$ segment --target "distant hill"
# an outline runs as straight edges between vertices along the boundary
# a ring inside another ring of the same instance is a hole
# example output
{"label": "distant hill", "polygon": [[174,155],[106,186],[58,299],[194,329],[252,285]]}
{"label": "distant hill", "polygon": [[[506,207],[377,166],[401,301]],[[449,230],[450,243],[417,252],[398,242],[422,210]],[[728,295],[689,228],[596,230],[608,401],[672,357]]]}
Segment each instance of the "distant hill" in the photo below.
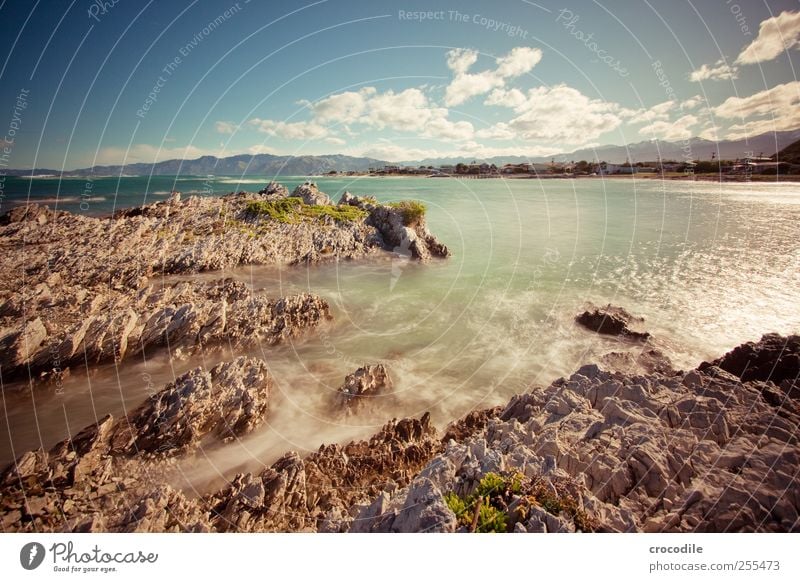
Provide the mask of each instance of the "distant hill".
{"label": "distant hill", "polygon": [[[389,164],[385,161],[371,158],[340,155],[304,156],[279,156],[267,154],[241,154],[223,158],[205,156],[192,160],[169,160],[153,164],[139,163],[124,165],[97,166],[63,172],[51,169],[19,170],[6,170],[5,174],[10,176],[39,175],[87,176],[148,175],[189,175],[196,176],[219,175],[303,176],[323,174],[332,171],[364,171]],[[500,166],[507,163],[566,161],[586,161],[615,163],[663,160],[685,161],[687,154],[696,160],[710,160],[713,153],[720,159],[733,159],[753,155],[769,156],[789,150],[788,155],[797,155],[800,130],[786,132],[766,133],[743,140],[714,142],[700,138],[690,138],[688,153],[684,142],[656,141],[644,141],[623,146],[611,145],[586,148],[566,153],[530,158],[523,156],[499,156],[487,158],[439,158],[400,162],[409,166],[454,164],[475,160]]]}
{"label": "distant hill", "polygon": [[5,175],[14,176],[28,175],[101,176],[132,175],[190,175],[196,176],[217,175],[264,175],[268,176],[291,175],[301,176],[327,173],[333,170],[342,171],[365,171],[372,167],[380,167],[388,163],[381,160],[340,155],[310,156],[278,156],[267,154],[243,154],[222,158],[211,156],[205,156],[192,160],[169,160],[153,164],[137,163],[120,166],[116,165],[102,166],[65,171],[46,169],[24,170],[8,170]]}
{"label": "distant hill", "polygon": [[800,164],[800,140],[798,140],[786,147],[776,154],[771,157],[774,161],[787,162],[793,164]]}
{"label": "distant hill", "polygon": [[766,156],[774,154],[800,138],[800,130],[787,132],[771,132],[752,137],[747,140],[728,140],[716,142],[699,138],[691,138],[687,144],[680,141],[675,142],[650,140],[629,144],[625,146],[611,145],[580,149],[571,152],[531,158],[523,156],[499,156],[487,158],[441,158],[402,162],[410,166],[452,164],[475,160],[479,162],[493,163],[499,166],[508,163],[541,163],[554,161],[587,161],[616,163],[663,160],[685,161],[687,155],[696,160],[710,160],[713,152],[720,159],[733,159],[745,157],[749,153],[756,156],[762,153]]}

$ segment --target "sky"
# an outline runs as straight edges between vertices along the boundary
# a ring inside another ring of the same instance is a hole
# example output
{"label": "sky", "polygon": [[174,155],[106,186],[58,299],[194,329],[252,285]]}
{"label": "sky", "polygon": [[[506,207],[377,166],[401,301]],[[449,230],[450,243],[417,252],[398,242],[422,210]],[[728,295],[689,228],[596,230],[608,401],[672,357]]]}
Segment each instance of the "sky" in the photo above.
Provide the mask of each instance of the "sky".
{"label": "sky", "polygon": [[443,157],[540,156],[607,144],[629,144],[652,139],[679,141],[695,136],[718,141],[800,128],[800,86],[794,65],[800,54],[800,4],[797,0],[593,1],[588,0],[544,1],[335,0],[259,1],[6,0],[0,4],[0,135],[5,135],[1,159],[5,167],[62,169],[216,155],[269,153],[280,155],[342,154],[398,161]]}

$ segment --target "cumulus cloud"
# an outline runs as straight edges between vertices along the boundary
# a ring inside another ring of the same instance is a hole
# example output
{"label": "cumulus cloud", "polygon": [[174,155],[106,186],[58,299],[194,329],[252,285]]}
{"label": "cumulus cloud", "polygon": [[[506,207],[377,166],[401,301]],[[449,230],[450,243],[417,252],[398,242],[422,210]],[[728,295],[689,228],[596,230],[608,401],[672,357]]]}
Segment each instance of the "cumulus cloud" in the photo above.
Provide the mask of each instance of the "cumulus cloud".
{"label": "cumulus cloud", "polygon": [[310,105],[314,113],[315,119],[320,123],[347,123],[355,121],[364,113],[369,98],[376,93],[375,87],[366,87],[356,92],[352,91],[344,92],[330,96]]}
{"label": "cumulus cloud", "polygon": [[584,143],[618,127],[622,121],[623,109],[614,103],[589,98],[576,89],[561,84],[551,87],[539,87],[528,91],[521,100],[517,94],[510,97],[495,92],[490,98],[494,103],[510,106],[519,115],[508,122],[507,127],[522,139],[557,141],[574,144]]}
{"label": "cumulus cloud", "polygon": [[237,130],[237,126],[231,122],[223,121],[217,121],[215,124],[215,129],[218,133],[223,134],[233,134]]}
{"label": "cumulus cloud", "polygon": [[676,104],[675,100],[670,100],[651,107],[651,108],[638,111],[635,116],[634,122],[649,122],[661,120],[667,120],[669,117],[669,112],[675,108]]}
{"label": "cumulus cloud", "polygon": [[698,69],[690,73],[689,80],[693,82],[701,82],[707,80],[732,80],[738,78],[738,67],[726,64],[724,59],[720,59],[713,65],[704,64]]}
{"label": "cumulus cloud", "polygon": [[693,109],[702,104],[705,103],[705,98],[700,95],[696,95],[683,101],[680,105],[682,109]]}
{"label": "cumulus cloud", "polygon": [[267,134],[292,139],[316,139],[330,137],[329,125],[336,123],[341,123],[341,131],[352,137],[355,133],[352,128],[359,125],[379,130],[389,129],[405,132],[417,132],[420,136],[448,140],[467,140],[474,136],[474,127],[469,121],[453,121],[448,118],[448,109],[434,105],[420,87],[410,88],[397,92],[390,90],[379,92],[373,87],[367,87],[355,92],[351,91],[329,96],[315,103],[303,103],[315,114],[311,120],[291,123],[257,118],[250,120],[247,124]]}
{"label": "cumulus cloud", "polygon": [[737,119],[741,121],[729,127],[726,135],[727,139],[737,139],[772,131],[786,131],[800,128],[800,81],[791,81],[754,94],[747,97],[730,97],[712,111],[719,117],[726,119]]}
{"label": "cumulus cloud", "polygon": [[757,38],[744,48],[735,61],[739,64],[753,64],[772,60],[778,57],[783,52],[800,46],[800,11],[785,11],[778,15],[767,19],[761,22]]}
{"label": "cumulus cloud", "polygon": [[469,73],[469,69],[477,61],[478,52],[467,49],[455,49],[448,52],[447,58],[448,66],[456,75],[446,89],[445,94],[445,105],[450,106],[460,105],[472,97],[490,92],[494,89],[504,87],[507,80],[520,76],[532,70],[540,61],[542,57],[542,50],[528,47],[516,47],[506,55],[496,59],[496,68],[492,70],[487,70],[477,73]]}
{"label": "cumulus cloud", "polygon": [[489,127],[484,128],[476,132],[476,137],[500,140],[508,140],[516,138],[516,134],[513,129],[509,127],[507,123],[499,122]]}
{"label": "cumulus cloud", "polygon": [[273,136],[289,139],[301,140],[318,139],[327,137],[329,132],[327,128],[314,122],[303,121],[299,122],[290,122],[278,121],[267,119],[254,118],[248,121],[249,125],[256,128],[260,132]]}
{"label": "cumulus cloud", "polygon": [[470,49],[458,48],[460,49],[453,49],[447,53],[447,67],[457,74],[463,74],[478,60],[478,52]]}
{"label": "cumulus cloud", "polygon": [[654,138],[673,141],[688,139],[692,136],[691,128],[695,126],[699,121],[697,117],[693,115],[686,115],[674,121],[656,121],[639,129],[639,134],[649,138]]}
{"label": "cumulus cloud", "polygon": [[446,158],[467,158],[479,160],[499,156],[520,156],[532,158],[550,155],[558,153],[559,149],[552,146],[537,146],[517,145],[510,147],[494,147],[475,142],[466,142],[461,144],[456,148],[441,149],[437,148],[423,148],[403,145],[386,140],[381,140],[375,144],[361,148],[356,147],[347,152],[351,155],[372,157],[393,162],[402,162],[427,159]]}

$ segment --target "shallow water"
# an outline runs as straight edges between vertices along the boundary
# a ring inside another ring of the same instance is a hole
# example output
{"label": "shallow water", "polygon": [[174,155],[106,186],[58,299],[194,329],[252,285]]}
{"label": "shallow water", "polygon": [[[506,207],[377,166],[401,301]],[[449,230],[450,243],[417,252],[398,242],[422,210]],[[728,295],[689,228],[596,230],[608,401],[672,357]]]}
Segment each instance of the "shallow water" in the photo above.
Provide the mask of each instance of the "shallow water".
{"label": "shallow water", "polygon": [[[247,267],[198,277],[234,276],[273,296],[309,289],[331,302],[334,322],[298,341],[277,347],[257,346],[249,353],[266,358],[276,379],[275,400],[266,426],[236,443],[206,450],[183,466],[186,488],[204,487],[241,469],[257,470],[288,450],[313,451],[321,444],[369,435],[389,419],[429,412],[440,427],[472,408],[498,404],[533,385],[545,384],[610,351],[631,348],[612,339],[599,337],[576,327],[571,319],[586,301],[618,304],[646,318],[646,327],[678,367],[688,368],[770,330],[786,333],[800,331],[800,187],[795,184],[729,184],[644,180],[476,180],[363,178],[318,180],[320,187],[336,199],[344,189],[359,194],[373,194],[383,201],[414,198],[427,203],[429,227],[454,251],[451,260],[422,265],[391,257],[367,262],[343,262],[305,268]],[[0,461],[6,462],[26,449],[50,445],[107,413],[120,414],[181,373],[197,365],[212,365],[233,355],[227,351],[181,361],[161,352],[146,359],[101,367],[88,375],[75,370],[59,396],[52,387],[4,386],[4,424],[0,428]],[[387,361],[396,388],[361,414],[345,417],[335,414],[330,400],[346,374],[363,363]]]}

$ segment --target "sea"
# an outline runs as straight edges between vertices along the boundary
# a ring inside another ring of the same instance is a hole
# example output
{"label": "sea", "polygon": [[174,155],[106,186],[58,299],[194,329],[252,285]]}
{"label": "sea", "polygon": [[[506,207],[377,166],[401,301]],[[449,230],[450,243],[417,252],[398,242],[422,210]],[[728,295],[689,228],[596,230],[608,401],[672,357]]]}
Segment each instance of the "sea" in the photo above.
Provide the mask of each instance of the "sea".
{"label": "sea", "polygon": [[[243,352],[222,351],[185,358],[166,351],[86,371],[74,369],[61,390],[21,382],[3,385],[3,414],[0,420],[0,465],[31,448],[49,447],[108,413],[120,415],[138,406],[149,393],[197,365],[209,366],[243,353],[266,359],[275,380],[270,416],[259,430],[224,447],[211,444],[182,464],[178,487],[200,493],[242,470],[259,471],[290,449],[304,454],[328,443],[367,437],[391,419],[430,413],[439,428],[473,409],[503,404],[515,393],[537,390],[610,352],[640,351],[641,346],[588,332],[574,324],[574,316],[588,305],[614,304],[644,318],[654,347],[669,356],[677,369],[689,369],[767,332],[800,332],[800,183],[734,183],[626,178],[472,180],[395,177],[312,177],[335,201],[345,191],[386,202],[412,198],[426,203],[428,227],[453,251],[451,259],[422,264],[391,255],[367,261],[343,261],[311,266],[250,266],[189,277],[197,280],[227,276],[239,278],[256,290],[275,296],[307,290],[328,299],[335,319],[317,331],[280,346],[257,345]],[[159,177],[102,178],[5,178],[1,212],[28,200],[71,212],[106,217],[116,209],[163,200],[175,189],[185,196],[217,196],[239,190],[258,191],[270,177]],[[394,389],[354,414],[344,414],[335,404],[335,393],[346,375],[365,363],[387,363]],[[291,189],[307,177],[277,178]]]}

